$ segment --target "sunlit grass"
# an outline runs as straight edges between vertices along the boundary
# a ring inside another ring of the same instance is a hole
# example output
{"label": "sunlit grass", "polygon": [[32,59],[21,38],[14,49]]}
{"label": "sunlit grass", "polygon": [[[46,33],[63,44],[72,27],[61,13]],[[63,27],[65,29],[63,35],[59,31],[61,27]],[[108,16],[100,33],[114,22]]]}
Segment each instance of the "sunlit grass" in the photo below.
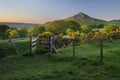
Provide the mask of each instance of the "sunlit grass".
{"label": "sunlit grass", "polygon": [[[104,43],[104,64],[99,64],[99,46],[95,44],[86,44],[79,46],[77,46],[75,50],[76,52],[75,58],[73,58],[72,53],[72,47],[65,48],[59,49],[58,50],[61,54],[59,55],[48,53],[41,58],[41,59],[35,56],[30,56],[32,57],[27,56],[15,55],[7,57],[0,62],[0,80],[119,80],[120,78],[120,56],[120,41],[114,41],[113,43],[107,42]],[[21,49],[25,46],[26,48],[22,50],[28,50],[27,46],[29,45],[29,42],[21,42],[16,44],[19,45]],[[23,44],[27,44],[26,46]]]}

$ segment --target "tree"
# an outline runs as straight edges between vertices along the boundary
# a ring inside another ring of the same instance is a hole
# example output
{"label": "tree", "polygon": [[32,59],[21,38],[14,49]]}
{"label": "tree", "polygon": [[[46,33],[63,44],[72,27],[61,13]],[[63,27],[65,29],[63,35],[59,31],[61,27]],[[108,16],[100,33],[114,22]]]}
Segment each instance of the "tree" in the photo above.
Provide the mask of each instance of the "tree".
{"label": "tree", "polygon": [[82,25],[81,28],[83,33],[87,33],[91,31],[93,29],[88,25]]}
{"label": "tree", "polygon": [[80,33],[79,39],[80,37],[80,43],[82,44],[86,42],[87,40],[88,35],[85,33]]}
{"label": "tree", "polygon": [[17,30],[15,29],[10,32],[10,36],[11,38],[15,38],[19,37],[19,34]]}
{"label": "tree", "polygon": [[1,39],[5,39],[5,33],[7,29],[9,29],[11,28],[7,25],[0,25],[0,37]]}
{"label": "tree", "polygon": [[98,29],[94,29],[89,33],[88,34],[88,41],[97,42],[99,42],[102,38],[102,40],[105,39],[106,39],[106,35],[105,34],[107,33],[102,32]]}
{"label": "tree", "polygon": [[65,34],[68,27],[67,23],[63,20],[55,20],[57,21],[49,22],[44,24],[45,26],[46,31],[49,31],[56,35],[60,34],[61,33]]}
{"label": "tree", "polygon": [[20,28],[19,30],[18,28],[19,37],[23,37],[21,38],[26,37],[27,33],[27,30],[24,28]]}
{"label": "tree", "polygon": [[80,25],[78,22],[71,20],[67,20],[69,21],[66,21],[68,25],[68,28],[72,29],[73,31],[74,29],[74,33],[76,31],[80,31],[81,30]]}
{"label": "tree", "polygon": [[28,32],[27,36],[30,36],[34,34],[33,29],[34,28],[30,28],[26,31]]}
{"label": "tree", "polygon": [[95,23],[88,25],[92,28],[103,28],[104,26],[104,24],[98,24]]}
{"label": "tree", "polygon": [[97,33],[96,31],[92,38],[95,42],[99,42],[99,41],[104,39],[105,38],[102,32],[98,31]]}
{"label": "tree", "polygon": [[120,39],[120,32],[114,31],[112,31],[106,34],[107,39],[111,41],[112,42],[114,40]]}
{"label": "tree", "polygon": [[52,35],[52,33],[50,32],[43,32],[42,34],[38,34],[38,37],[48,37]]}
{"label": "tree", "polygon": [[73,30],[68,28],[66,31],[66,34],[70,35],[68,34],[71,32],[73,32]]}
{"label": "tree", "polygon": [[98,23],[97,28],[103,28],[104,26],[104,24],[99,24]]}
{"label": "tree", "polygon": [[29,29],[28,28],[28,33],[29,37],[31,35],[37,36],[39,34],[43,33],[45,31],[45,27],[42,25],[37,25]]}
{"label": "tree", "polygon": [[118,27],[119,29],[119,26],[114,24],[109,24],[111,25],[107,25],[105,28],[106,32],[108,32],[115,31]]}
{"label": "tree", "polygon": [[79,39],[79,32],[70,32],[69,35],[70,40],[72,41],[73,53],[73,57],[75,57],[75,45],[78,45]]}
{"label": "tree", "polygon": [[10,36],[10,31],[11,33],[12,29],[7,29],[5,33],[6,38],[9,38]]}

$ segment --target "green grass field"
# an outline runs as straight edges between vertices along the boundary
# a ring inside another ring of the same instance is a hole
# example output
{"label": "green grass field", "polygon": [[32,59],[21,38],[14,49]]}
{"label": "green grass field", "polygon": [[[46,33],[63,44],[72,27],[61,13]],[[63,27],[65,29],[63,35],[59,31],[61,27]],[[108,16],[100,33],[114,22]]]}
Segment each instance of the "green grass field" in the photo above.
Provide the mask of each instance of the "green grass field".
{"label": "green grass field", "polygon": [[[76,47],[76,54],[74,59],[73,60],[72,53],[72,47],[58,49],[61,54],[59,55],[49,53],[45,54],[42,58],[37,56],[30,56],[32,57],[26,56],[22,56],[23,53],[29,50],[29,42],[25,41],[19,42],[17,42],[17,46],[18,44],[21,51],[21,54],[19,55],[14,55],[16,54],[3,58],[2,61],[0,63],[0,80],[120,80],[120,40],[118,41],[114,41],[113,43],[107,42],[104,43],[104,64],[99,64],[99,49],[98,45],[94,44],[86,44],[79,46]],[[9,51],[9,53],[13,53],[11,52]]]}

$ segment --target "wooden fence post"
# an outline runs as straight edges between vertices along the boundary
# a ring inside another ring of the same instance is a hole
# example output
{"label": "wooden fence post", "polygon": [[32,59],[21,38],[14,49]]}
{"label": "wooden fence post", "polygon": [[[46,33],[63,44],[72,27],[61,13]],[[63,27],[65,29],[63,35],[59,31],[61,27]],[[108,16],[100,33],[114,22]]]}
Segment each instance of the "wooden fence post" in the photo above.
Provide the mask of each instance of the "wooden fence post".
{"label": "wooden fence post", "polygon": [[103,40],[100,40],[100,62],[102,65],[103,61]]}
{"label": "wooden fence post", "polygon": [[[51,43],[49,43],[50,45],[49,44],[50,48],[50,52],[53,53],[53,49],[51,45]],[[51,42],[53,43],[53,36],[51,36],[50,41]]]}
{"label": "wooden fence post", "polygon": [[30,57],[32,54],[32,36],[30,36]]}
{"label": "wooden fence post", "polygon": [[39,38],[38,36],[37,41],[37,54],[38,52],[39,40],[38,42]]}

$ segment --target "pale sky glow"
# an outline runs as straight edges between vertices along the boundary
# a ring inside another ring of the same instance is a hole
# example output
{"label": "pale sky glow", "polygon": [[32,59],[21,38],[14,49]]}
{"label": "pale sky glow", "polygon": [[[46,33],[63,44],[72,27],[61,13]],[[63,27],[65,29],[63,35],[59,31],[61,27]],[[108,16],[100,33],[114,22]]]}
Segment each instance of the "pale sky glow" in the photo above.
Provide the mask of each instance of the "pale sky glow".
{"label": "pale sky glow", "polygon": [[105,20],[120,19],[120,0],[0,0],[0,22],[16,22],[33,23],[45,23],[45,22],[54,20],[58,19],[62,19],[73,15],[79,12],[82,12],[87,14],[92,17],[101,19]]}

